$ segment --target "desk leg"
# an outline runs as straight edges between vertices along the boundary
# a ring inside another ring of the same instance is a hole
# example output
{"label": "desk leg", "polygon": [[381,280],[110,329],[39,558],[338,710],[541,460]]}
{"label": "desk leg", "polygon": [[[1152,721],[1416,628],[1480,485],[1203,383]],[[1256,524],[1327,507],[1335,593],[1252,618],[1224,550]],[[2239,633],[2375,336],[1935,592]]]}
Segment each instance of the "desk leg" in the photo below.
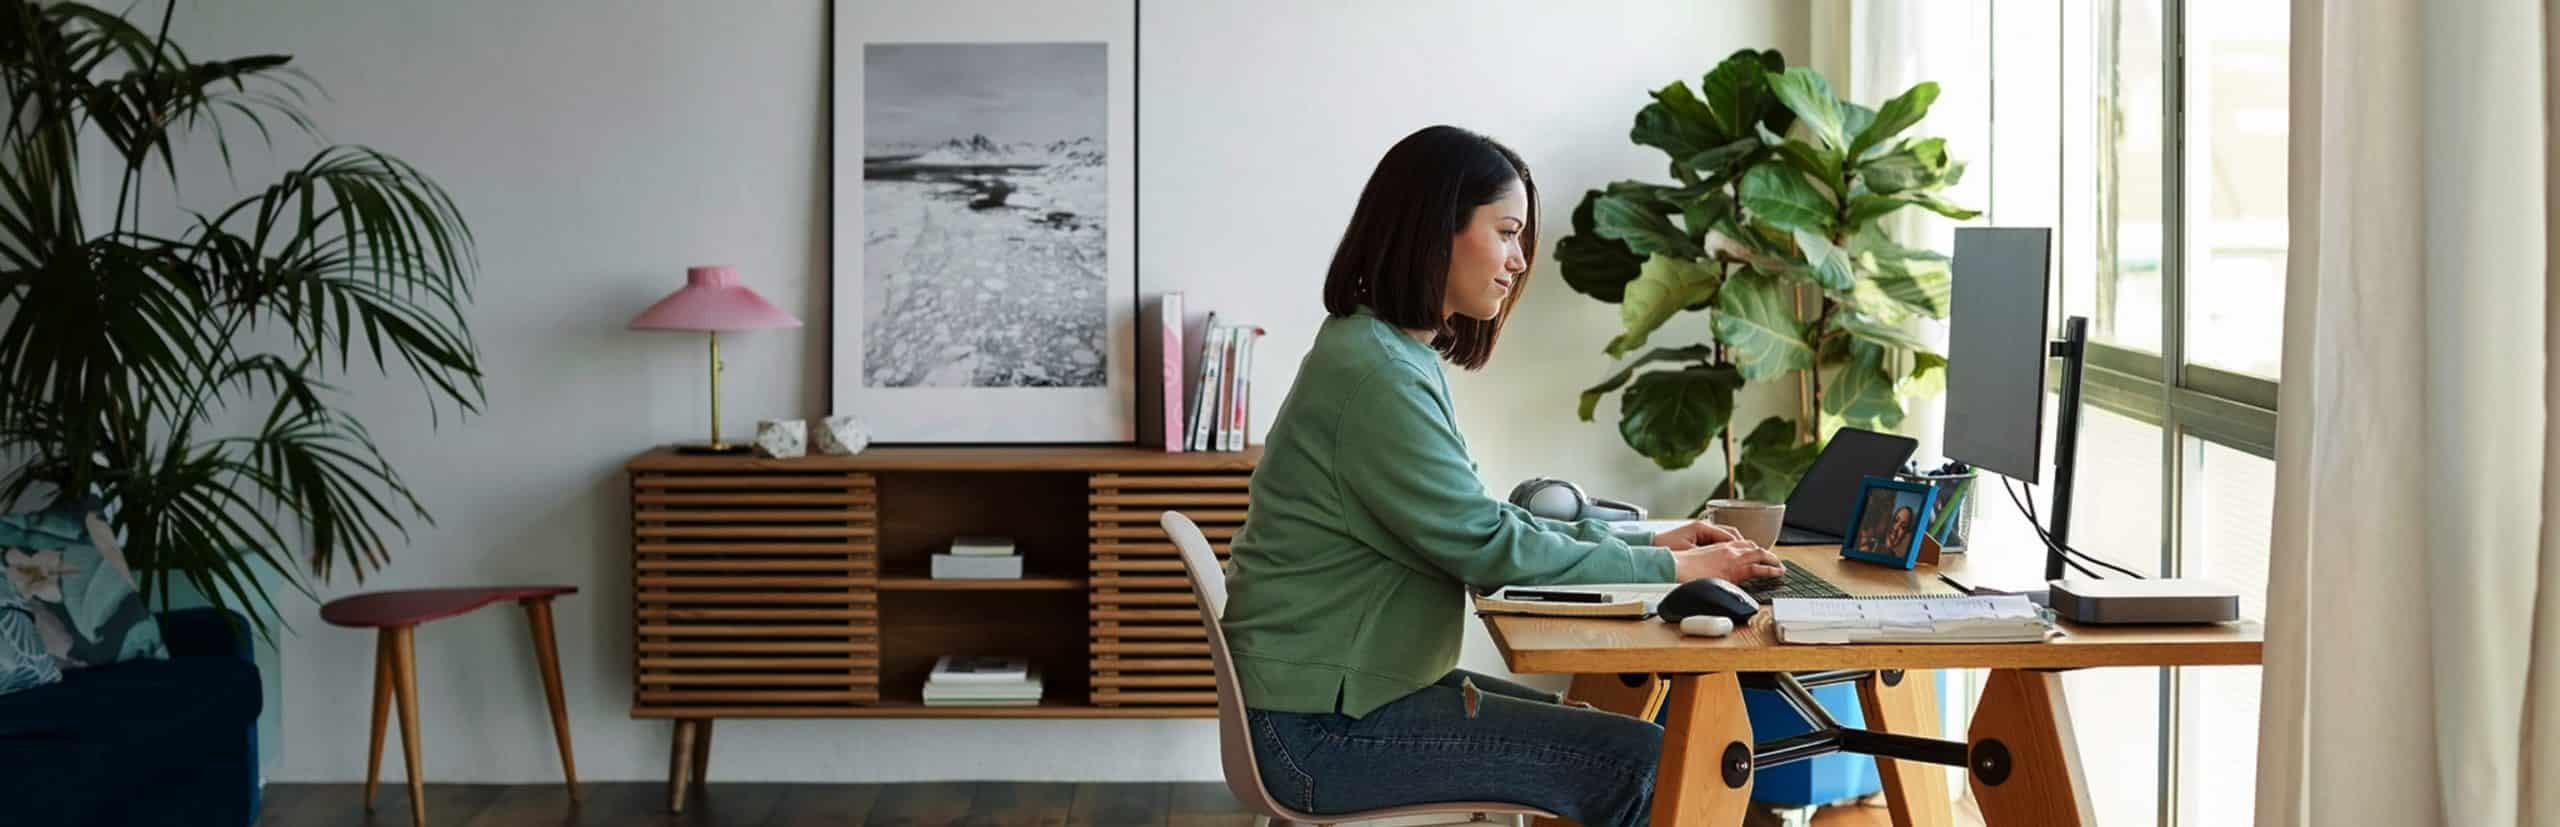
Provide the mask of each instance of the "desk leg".
{"label": "desk leg", "polygon": [[1992,671],[1985,685],[1970,728],[1970,783],[1988,827],[2008,825],[2093,825],[2094,810],[2080,766],[2059,673],[2000,669]]}
{"label": "desk leg", "polygon": [[[1656,717],[1668,692],[1669,683],[1655,675],[1647,673],[1576,674],[1566,694],[1566,703],[1586,703],[1597,709],[1650,721]],[[1530,821],[1531,827],[1564,827],[1575,823],[1564,819],[1535,818]]]}
{"label": "desk leg", "polygon": [[[1934,738],[1940,733],[1935,671],[1893,671],[1857,683],[1864,717],[1870,729],[1888,733]],[[1889,805],[1894,827],[1950,827],[1953,823],[1952,804],[1948,796],[1944,768],[1938,765],[1877,757],[1877,767]]]}
{"label": "desk leg", "polygon": [[1668,827],[1742,824],[1747,814],[1753,779],[1752,734],[1737,677],[1731,673],[1671,676],[1662,756],[1654,791],[1651,823]]}

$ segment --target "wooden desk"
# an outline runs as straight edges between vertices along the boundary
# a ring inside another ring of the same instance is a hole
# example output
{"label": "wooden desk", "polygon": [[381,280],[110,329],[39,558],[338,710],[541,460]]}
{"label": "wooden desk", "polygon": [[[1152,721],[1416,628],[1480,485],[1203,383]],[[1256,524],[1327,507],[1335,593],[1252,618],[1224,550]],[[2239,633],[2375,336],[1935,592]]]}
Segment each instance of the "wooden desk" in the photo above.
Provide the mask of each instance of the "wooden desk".
{"label": "wooden desk", "polygon": [[[1656,825],[1739,825],[1750,795],[1751,769],[1775,747],[1788,757],[1805,757],[1805,741],[1754,743],[1740,693],[1744,684],[1767,684],[1773,673],[1829,672],[1835,681],[1843,670],[1864,670],[1859,692],[1866,720],[1884,736],[1853,732],[1841,752],[1881,751],[1962,758],[1988,827],[2095,823],[2060,686],[2059,672],[2088,667],[2252,665],[2261,662],[2262,628],[2254,621],[2203,627],[2092,627],[2064,624],[2065,636],[2047,643],[1914,645],[1779,645],[1765,612],[1727,638],[1683,637],[1674,626],[1656,622],[1491,615],[1483,620],[1511,672],[1576,674],[1569,695],[1602,708],[1647,718],[1667,703],[1666,734],[1651,818]],[[1842,560],[1836,546],[1780,548],[1780,554],[1855,595],[1956,593],[1934,576],[1941,571],[1965,581],[1963,555],[1949,555],[1939,568],[1906,572]],[[1895,825],[1950,825],[1953,809],[1925,763],[1877,758]],[[1902,671],[1983,667],[1992,670],[1964,744],[1937,741],[1935,681]]]}

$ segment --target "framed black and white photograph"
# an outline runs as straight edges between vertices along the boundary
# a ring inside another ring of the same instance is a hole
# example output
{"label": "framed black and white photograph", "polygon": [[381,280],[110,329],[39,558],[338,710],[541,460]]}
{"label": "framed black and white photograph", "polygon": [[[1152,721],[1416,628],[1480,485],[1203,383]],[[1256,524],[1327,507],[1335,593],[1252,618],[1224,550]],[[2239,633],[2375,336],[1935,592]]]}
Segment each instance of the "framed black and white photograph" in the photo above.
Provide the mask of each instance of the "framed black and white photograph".
{"label": "framed black and white photograph", "polygon": [[831,400],[835,413],[859,416],[882,443],[1117,443],[1135,439],[1136,326],[1135,2],[836,3],[833,31],[834,153]]}

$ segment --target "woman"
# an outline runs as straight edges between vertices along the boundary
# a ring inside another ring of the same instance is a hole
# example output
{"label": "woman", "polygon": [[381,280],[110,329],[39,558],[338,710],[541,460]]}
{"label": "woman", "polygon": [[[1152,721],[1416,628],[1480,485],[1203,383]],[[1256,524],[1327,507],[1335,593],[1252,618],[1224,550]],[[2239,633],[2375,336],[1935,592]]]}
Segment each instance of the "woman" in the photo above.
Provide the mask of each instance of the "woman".
{"label": "woman", "polygon": [[1367,183],[1328,272],[1323,295],[1328,314],[1274,423],[1253,480],[1249,519],[1233,543],[1230,601],[1223,616],[1266,790],[1294,809],[1321,814],[1436,801],[1497,800],[1537,806],[1591,826],[1646,823],[1662,730],[1648,721],[1561,703],[1555,695],[1455,668],[1465,616],[1465,587],[1750,578],[1783,574],[1774,557],[1725,528],[1696,522],[1656,535],[1616,536],[1599,520],[1570,523],[1541,518],[1484,494],[1456,424],[1439,361],[1481,368],[1523,286],[1537,242],[1537,188],[1518,155],[1487,137],[1439,125],[1410,135],[1388,151]]}

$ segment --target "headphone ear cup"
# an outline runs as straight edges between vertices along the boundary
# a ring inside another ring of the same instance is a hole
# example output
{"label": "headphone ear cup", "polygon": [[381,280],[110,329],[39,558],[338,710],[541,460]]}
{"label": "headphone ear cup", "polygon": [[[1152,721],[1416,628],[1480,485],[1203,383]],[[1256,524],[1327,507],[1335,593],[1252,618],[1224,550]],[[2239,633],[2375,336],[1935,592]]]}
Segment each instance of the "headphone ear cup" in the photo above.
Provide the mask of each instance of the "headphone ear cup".
{"label": "headphone ear cup", "polygon": [[1581,519],[1588,504],[1588,499],[1579,487],[1569,481],[1553,479],[1542,479],[1541,484],[1533,488],[1523,506],[1534,514],[1556,520],[1575,521]]}
{"label": "headphone ear cup", "polygon": [[1543,477],[1536,477],[1524,480],[1515,486],[1508,495],[1508,501],[1524,508],[1528,507],[1529,499],[1534,492],[1534,487],[1549,480]]}

